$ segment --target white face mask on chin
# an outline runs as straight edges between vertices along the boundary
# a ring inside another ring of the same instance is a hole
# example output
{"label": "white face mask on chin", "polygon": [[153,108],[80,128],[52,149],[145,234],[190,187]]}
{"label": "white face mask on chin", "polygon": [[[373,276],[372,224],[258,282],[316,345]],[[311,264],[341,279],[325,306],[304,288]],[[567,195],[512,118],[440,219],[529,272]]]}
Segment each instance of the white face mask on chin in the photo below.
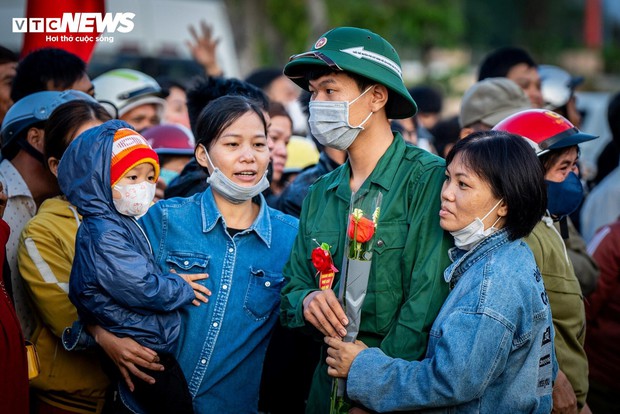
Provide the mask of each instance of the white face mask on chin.
{"label": "white face mask on chin", "polygon": [[349,122],[349,107],[354,103],[373,87],[369,87],[356,98],[350,102],[344,101],[311,101],[309,104],[309,110],[310,114],[308,122],[312,134],[322,145],[341,150],[346,150],[353,142],[360,132],[364,129],[363,126],[373,114],[372,112],[357,126],[351,126]]}
{"label": "white face mask on chin", "polygon": [[204,145],[200,144],[205,152],[205,156],[213,171],[212,171],[207,179],[207,182],[212,188],[229,201],[234,204],[239,204],[256,196],[269,187],[269,182],[267,178],[267,169],[261,179],[257,184],[249,187],[239,185],[231,180],[222,173],[220,169],[214,166]]}
{"label": "white face mask on chin", "polygon": [[500,199],[494,207],[481,219],[477,217],[468,225],[462,229],[450,233],[454,238],[455,246],[463,250],[470,250],[475,245],[498,230],[498,229],[494,227],[502,217],[501,216],[494,222],[492,226],[485,230],[483,221],[499,206],[503,199]]}

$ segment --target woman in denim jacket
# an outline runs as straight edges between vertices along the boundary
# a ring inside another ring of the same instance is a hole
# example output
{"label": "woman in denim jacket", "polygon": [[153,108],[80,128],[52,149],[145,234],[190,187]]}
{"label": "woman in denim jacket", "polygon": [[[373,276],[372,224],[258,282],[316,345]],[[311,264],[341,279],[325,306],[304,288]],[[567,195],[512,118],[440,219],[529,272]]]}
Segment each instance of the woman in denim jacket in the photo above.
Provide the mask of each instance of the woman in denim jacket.
{"label": "woman in denim jacket", "polygon": [[[196,160],[209,174],[207,190],[188,198],[175,198],[159,201],[139,221],[152,246],[155,258],[161,269],[187,274],[208,273],[210,277],[200,282],[212,292],[207,303],[201,305],[198,313],[189,308],[183,311],[177,358],[188,383],[195,413],[257,413],[262,366],[268,342],[279,316],[280,291],[284,284],[282,269],[289,256],[298,228],[298,219],[268,207],[261,193],[269,184],[266,177],[269,155],[267,144],[267,121],[259,104],[240,96],[224,96],[213,101],[201,112],[196,125]],[[158,370],[157,358],[127,338],[117,338],[98,327],[93,330],[97,341],[113,359],[130,382],[128,372],[141,380],[152,380],[139,367]]]}
{"label": "woman in denim jacket", "polygon": [[450,251],[451,264],[443,274],[451,291],[433,325],[425,359],[421,361],[408,361],[388,357],[378,348],[368,348],[361,342],[345,343],[333,338],[324,339],[329,346],[327,361],[330,376],[347,378],[347,393],[360,407],[377,411],[430,410],[434,412],[485,413],[550,413],[552,406],[552,388],[557,366],[553,349],[553,329],[551,315],[541,276],[531,251],[520,238],[526,236],[538,222],[545,209],[546,199],[542,168],[534,152],[522,138],[502,132],[488,131],[474,134],[458,142],[447,157],[446,179],[441,194],[440,226],[453,235],[456,247]]}

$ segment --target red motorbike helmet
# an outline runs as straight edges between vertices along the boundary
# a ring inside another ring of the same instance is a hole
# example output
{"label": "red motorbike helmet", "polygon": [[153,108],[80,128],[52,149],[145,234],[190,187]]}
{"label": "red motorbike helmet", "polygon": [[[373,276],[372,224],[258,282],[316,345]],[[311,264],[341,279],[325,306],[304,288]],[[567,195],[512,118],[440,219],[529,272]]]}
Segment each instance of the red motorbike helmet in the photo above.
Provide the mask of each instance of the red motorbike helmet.
{"label": "red motorbike helmet", "polygon": [[145,130],[141,133],[158,155],[187,155],[192,156],[194,153],[194,138],[192,132],[186,127],[176,124],[166,124],[154,126]]}
{"label": "red motorbike helmet", "polygon": [[544,109],[528,109],[514,114],[506,118],[497,124],[492,130],[503,131],[522,136],[527,139],[536,151],[537,155],[541,155],[551,150],[575,145],[598,138],[598,136],[584,133],[580,131],[570,122],[562,116],[552,111]]}

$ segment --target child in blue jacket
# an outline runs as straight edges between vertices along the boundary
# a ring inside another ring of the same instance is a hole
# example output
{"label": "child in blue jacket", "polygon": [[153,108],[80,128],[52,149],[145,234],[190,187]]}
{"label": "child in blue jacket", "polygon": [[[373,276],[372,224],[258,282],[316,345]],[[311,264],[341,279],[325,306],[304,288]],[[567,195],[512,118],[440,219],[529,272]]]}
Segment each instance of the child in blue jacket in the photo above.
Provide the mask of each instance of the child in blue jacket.
{"label": "child in blue jacket", "polygon": [[209,290],[195,281],[206,278],[206,274],[184,275],[170,273],[162,274],[155,263],[151,246],[136,221],[152,205],[159,168],[157,155],[142,136],[121,121],[113,120],[86,131],[70,144],[60,162],[58,172],[59,185],[69,201],[76,206],[83,219],[77,233],[75,256],[71,273],[69,297],[77,309],[82,326],[98,325],[120,337],[127,336],[157,352],[164,371],[147,371],[156,380],[153,385],[137,379],[134,393],[129,392],[123,383],[119,382],[120,400],[133,411],[192,413],[192,402],[185,378],[174,356],[175,345],[181,329],[180,308],[191,303],[198,306],[200,300],[206,303]]}

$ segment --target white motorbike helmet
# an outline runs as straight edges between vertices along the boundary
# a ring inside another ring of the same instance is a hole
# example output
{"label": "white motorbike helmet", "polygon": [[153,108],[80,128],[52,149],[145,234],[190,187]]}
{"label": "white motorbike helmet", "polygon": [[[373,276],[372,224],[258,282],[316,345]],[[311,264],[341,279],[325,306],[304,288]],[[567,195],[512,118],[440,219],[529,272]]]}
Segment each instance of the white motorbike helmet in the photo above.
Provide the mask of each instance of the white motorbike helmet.
{"label": "white motorbike helmet", "polygon": [[553,65],[539,65],[538,70],[541,80],[541,90],[543,97],[545,109],[555,110],[566,105],[572,96],[576,87],[584,81],[583,77],[577,77],[573,76],[565,70]]}
{"label": "white motorbike helmet", "polygon": [[113,118],[120,118],[129,111],[141,105],[148,104],[154,104],[158,107],[158,112],[162,112],[165,104],[164,94],[160,86],[155,79],[141,72],[130,69],[116,69],[104,73],[92,80],[95,90],[95,98],[103,105]]}

